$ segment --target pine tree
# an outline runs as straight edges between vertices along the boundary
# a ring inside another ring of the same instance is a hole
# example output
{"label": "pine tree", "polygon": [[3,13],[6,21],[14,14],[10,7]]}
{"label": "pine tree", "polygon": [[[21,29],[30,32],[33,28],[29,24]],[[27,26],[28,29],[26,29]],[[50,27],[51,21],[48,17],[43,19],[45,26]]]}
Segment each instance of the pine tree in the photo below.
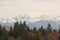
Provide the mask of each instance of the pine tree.
{"label": "pine tree", "polygon": [[26,29],[27,25],[26,27],[26,22],[24,20],[23,25]]}
{"label": "pine tree", "polygon": [[12,25],[10,28],[10,32],[14,31],[13,30]]}
{"label": "pine tree", "polygon": [[11,34],[13,33],[13,29],[11,25],[9,33],[10,36],[14,36]]}
{"label": "pine tree", "polygon": [[17,31],[18,27],[18,22],[14,23],[14,31]]}
{"label": "pine tree", "polygon": [[5,34],[7,32],[5,26],[2,28],[2,32]]}
{"label": "pine tree", "polygon": [[34,26],[33,31],[36,31],[36,27],[35,28]]}
{"label": "pine tree", "polygon": [[3,38],[2,36],[3,40],[8,40],[9,35],[8,34],[4,25],[2,32],[3,30]]}
{"label": "pine tree", "polygon": [[26,22],[24,20],[23,25],[26,25]]}
{"label": "pine tree", "polygon": [[0,24],[0,40],[1,40],[3,35],[2,32],[2,26]]}
{"label": "pine tree", "polygon": [[22,25],[22,21],[20,21],[20,25]]}
{"label": "pine tree", "polygon": [[59,35],[60,33],[60,26],[59,28]]}
{"label": "pine tree", "polygon": [[0,32],[2,30],[2,26],[0,24]]}
{"label": "pine tree", "polygon": [[47,26],[47,31],[48,33],[52,32],[52,28],[50,22]]}
{"label": "pine tree", "polygon": [[46,31],[43,27],[44,26],[41,26],[38,31],[39,31],[39,34],[40,32],[43,37],[47,36],[47,32]]}
{"label": "pine tree", "polygon": [[14,31],[12,32],[13,36],[13,37],[17,38],[17,37],[19,34],[19,25],[18,21],[14,23]]}
{"label": "pine tree", "polygon": [[53,33],[57,33],[57,32],[54,28]]}
{"label": "pine tree", "polygon": [[29,27],[27,27],[27,31],[30,31]]}
{"label": "pine tree", "polygon": [[43,26],[41,26],[38,31],[41,32],[43,30]]}

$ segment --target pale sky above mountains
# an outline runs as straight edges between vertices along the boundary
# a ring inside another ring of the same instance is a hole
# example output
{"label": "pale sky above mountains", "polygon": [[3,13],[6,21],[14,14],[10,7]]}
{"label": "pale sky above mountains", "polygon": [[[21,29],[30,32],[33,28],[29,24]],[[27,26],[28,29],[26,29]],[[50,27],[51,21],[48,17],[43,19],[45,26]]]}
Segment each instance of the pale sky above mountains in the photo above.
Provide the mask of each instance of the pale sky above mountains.
{"label": "pale sky above mountains", "polygon": [[59,16],[60,16],[60,0],[0,0],[0,19],[1,17],[4,18],[11,18],[15,16],[22,15],[25,13],[26,14],[32,17],[38,17],[42,15],[46,15],[50,17]]}

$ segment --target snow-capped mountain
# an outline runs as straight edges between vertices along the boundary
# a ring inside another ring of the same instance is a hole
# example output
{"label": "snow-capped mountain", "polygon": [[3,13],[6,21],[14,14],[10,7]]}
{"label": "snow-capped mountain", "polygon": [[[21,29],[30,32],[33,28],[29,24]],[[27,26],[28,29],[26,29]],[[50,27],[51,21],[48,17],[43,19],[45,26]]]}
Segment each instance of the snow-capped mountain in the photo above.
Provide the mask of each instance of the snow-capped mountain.
{"label": "snow-capped mountain", "polygon": [[60,24],[57,23],[57,22],[49,20],[41,20],[39,21],[38,21],[31,23],[28,24],[30,28],[34,28],[34,27],[38,28],[42,26],[43,25],[45,29],[47,27],[48,23],[50,23],[53,29],[59,29]]}
{"label": "snow-capped mountain", "polygon": [[9,25],[9,27],[13,25],[13,21],[9,19],[4,18],[0,18],[0,25],[8,27]]}
{"label": "snow-capped mountain", "polygon": [[52,17],[52,18],[46,15],[42,15],[39,17],[38,18],[34,17],[33,18],[25,14],[24,15],[20,15],[12,18],[10,19],[4,18],[0,18],[0,24],[8,27],[9,26],[13,26],[14,24],[14,22],[19,21],[17,22],[23,21],[21,22],[26,21],[26,23],[29,27],[30,25],[30,28],[37,27],[37,28],[41,27],[42,24],[45,28],[49,22],[52,26],[54,28],[58,29],[58,28],[60,25],[60,16]]}
{"label": "snow-capped mountain", "polygon": [[32,22],[31,19],[33,19],[29,16],[25,14],[24,15],[20,15],[15,17],[13,17],[13,19],[19,22],[22,21],[26,21],[28,23]]}

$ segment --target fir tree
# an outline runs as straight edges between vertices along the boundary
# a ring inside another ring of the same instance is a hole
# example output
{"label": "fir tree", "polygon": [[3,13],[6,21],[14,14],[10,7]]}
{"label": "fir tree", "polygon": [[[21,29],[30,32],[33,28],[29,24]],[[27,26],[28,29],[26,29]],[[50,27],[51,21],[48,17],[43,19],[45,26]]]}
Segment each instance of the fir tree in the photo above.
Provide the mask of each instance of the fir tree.
{"label": "fir tree", "polygon": [[33,29],[34,33],[36,31],[36,27],[34,27]]}
{"label": "fir tree", "polygon": [[47,26],[47,32],[50,33],[52,32],[52,28],[50,22]]}
{"label": "fir tree", "polygon": [[60,26],[59,28],[59,35],[60,33]]}

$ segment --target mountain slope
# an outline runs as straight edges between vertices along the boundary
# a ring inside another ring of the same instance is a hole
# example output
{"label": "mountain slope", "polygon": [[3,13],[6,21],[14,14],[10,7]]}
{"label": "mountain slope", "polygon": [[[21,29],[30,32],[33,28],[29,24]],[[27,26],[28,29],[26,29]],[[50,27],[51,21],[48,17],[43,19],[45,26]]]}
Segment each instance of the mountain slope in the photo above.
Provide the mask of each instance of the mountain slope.
{"label": "mountain slope", "polygon": [[[52,17],[54,18],[49,17],[46,15],[41,15],[40,17],[36,18],[37,17],[32,18],[29,16],[25,14],[24,15],[20,15],[12,18],[10,19],[4,18],[0,18],[0,24],[3,26],[8,26],[6,27],[11,26],[15,25],[14,24],[14,22],[19,21],[17,22],[23,21],[21,22],[26,21],[26,24],[31,28],[35,27],[38,28],[42,26],[40,25],[43,25],[45,29],[49,22],[51,24],[53,28],[58,29],[60,25],[60,16]],[[59,20],[58,21],[58,19],[59,19]]]}
{"label": "mountain slope", "polygon": [[47,26],[49,22],[52,26],[52,28],[57,29],[59,28],[59,24],[53,21],[49,20],[39,20],[41,21],[37,21],[32,23],[26,24],[31,27],[30,28],[36,27],[37,28],[41,27],[43,25],[45,29]]}

